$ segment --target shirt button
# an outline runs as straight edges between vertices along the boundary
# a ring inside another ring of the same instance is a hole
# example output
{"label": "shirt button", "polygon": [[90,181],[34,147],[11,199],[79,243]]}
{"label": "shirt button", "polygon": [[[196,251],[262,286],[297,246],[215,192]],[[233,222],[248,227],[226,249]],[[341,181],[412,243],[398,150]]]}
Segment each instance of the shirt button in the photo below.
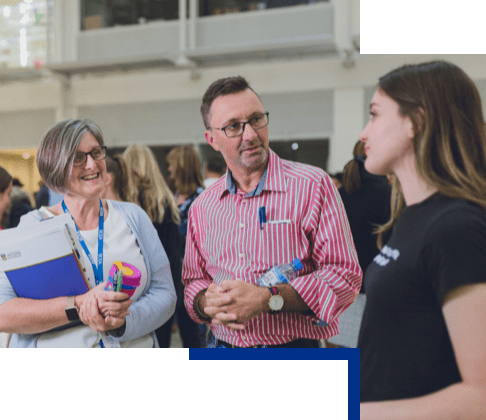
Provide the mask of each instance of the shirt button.
{"label": "shirt button", "polygon": [[243,199],[242,202],[244,204],[248,203],[247,202],[247,199]]}
{"label": "shirt button", "polygon": [[241,227],[239,228],[244,228],[244,224],[242,223],[241,222],[239,226]]}
{"label": "shirt button", "polygon": [[239,256],[240,259],[244,258],[244,254],[242,253],[240,253]]}
{"label": "shirt button", "polygon": [[243,334],[241,337],[241,338],[244,342],[245,340],[246,342],[247,336]]}

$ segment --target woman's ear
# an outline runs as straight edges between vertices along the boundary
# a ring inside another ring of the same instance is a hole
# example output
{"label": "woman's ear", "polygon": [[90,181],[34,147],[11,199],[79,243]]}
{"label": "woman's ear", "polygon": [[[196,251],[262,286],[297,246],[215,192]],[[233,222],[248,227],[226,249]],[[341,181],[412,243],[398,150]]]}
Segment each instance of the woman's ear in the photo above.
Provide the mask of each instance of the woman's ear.
{"label": "woman's ear", "polygon": [[418,131],[421,132],[423,131],[425,123],[425,112],[423,108],[419,107],[414,112],[414,116],[416,120],[417,126]]}
{"label": "woman's ear", "polygon": [[107,172],[106,176],[106,180],[105,184],[108,186],[111,186],[113,183],[113,175],[109,172]]}

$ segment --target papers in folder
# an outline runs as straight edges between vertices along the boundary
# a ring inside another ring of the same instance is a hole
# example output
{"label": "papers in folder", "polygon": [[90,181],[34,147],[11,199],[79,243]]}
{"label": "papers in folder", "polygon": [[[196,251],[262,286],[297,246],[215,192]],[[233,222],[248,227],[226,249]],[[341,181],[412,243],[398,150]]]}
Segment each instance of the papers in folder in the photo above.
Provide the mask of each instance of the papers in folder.
{"label": "papers in folder", "polygon": [[86,278],[86,272],[80,260],[79,250],[81,249],[75,230],[74,224],[69,214],[65,214],[30,225],[0,231],[0,265],[18,296],[35,299],[46,299],[61,296],[78,295],[86,292],[89,288]]}

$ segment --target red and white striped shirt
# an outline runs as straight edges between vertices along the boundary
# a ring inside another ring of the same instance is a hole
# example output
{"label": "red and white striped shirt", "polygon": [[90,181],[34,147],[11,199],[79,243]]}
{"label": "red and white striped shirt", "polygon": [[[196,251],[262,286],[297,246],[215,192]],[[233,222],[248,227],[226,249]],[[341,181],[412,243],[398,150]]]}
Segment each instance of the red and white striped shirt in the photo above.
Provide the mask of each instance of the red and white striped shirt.
{"label": "red and white striped shirt", "polygon": [[[241,190],[232,195],[227,187],[227,178],[223,177],[199,196],[190,208],[186,249],[183,270],[183,283],[185,287],[185,304],[191,318],[199,323],[204,322],[194,313],[193,302],[196,294],[214,282],[219,284],[226,279],[239,279],[257,285],[260,277],[275,265],[289,263],[296,257],[301,260],[303,267],[291,284],[312,310],[316,316],[287,312],[262,314],[248,321],[244,331],[236,331],[222,325],[210,325],[215,337],[238,347],[248,347],[257,344],[281,344],[301,338],[319,339],[328,338],[338,333],[338,316],[353,302],[359,291],[362,277],[346,214],[339,195],[330,178],[323,170],[312,166],[280,159],[270,149],[268,169],[263,191],[258,195],[246,198]],[[259,209],[262,205],[266,207],[266,222],[260,230]],[[325,327],[314,324],[320,319],[329,325]]]}

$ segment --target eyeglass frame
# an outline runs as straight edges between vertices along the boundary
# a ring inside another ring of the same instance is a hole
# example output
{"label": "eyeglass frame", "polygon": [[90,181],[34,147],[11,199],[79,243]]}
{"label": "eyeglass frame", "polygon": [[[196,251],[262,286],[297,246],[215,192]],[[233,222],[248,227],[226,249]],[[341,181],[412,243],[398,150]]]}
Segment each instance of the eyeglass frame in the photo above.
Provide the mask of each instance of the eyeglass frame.
{"label": "eyeglass frame", "polygon": [[231,123],[224,127],[220,128],[215,127],[211,127],[212,129],[216,129],[224,132],[225,136],[229,138],[235,138],[239,136],[244,135],[243,134],[245,130],[245,126],[248,124],[255,130],[259,130],[268,126],[269,122],[269,112],[265,112],[261,114],[266,116],[267,124],[261,127],[255,128],[250,124],[251,119],[255,117],[257,115],[255,115],[249,120],[245,122],[242,122],[238,121],[238,123],[243,124],[242,127],[242,132],[239,134],[233,136],[229,136],[226,132],[225,130],[231,125],[235,123],[235,122]]}
{"label": "eyeglass frame", "polygon": [[[90,152],[84,152],[77,150],[74,155],[73,158],[73,166],[78,167],[85,165],[87,161],[87,156],[90,155],[93,160],[96,161],[100,161],[105,159],[107,154],[107,147],[105,146],[94,147]],[[84,154],[84,161],[81,163],[76,164],[74,161],[77,153],[81,153]],[[103,157],[99,159],[95,159],[92,154],[94,150],[97,150],[98,148],[101,149]]]}

